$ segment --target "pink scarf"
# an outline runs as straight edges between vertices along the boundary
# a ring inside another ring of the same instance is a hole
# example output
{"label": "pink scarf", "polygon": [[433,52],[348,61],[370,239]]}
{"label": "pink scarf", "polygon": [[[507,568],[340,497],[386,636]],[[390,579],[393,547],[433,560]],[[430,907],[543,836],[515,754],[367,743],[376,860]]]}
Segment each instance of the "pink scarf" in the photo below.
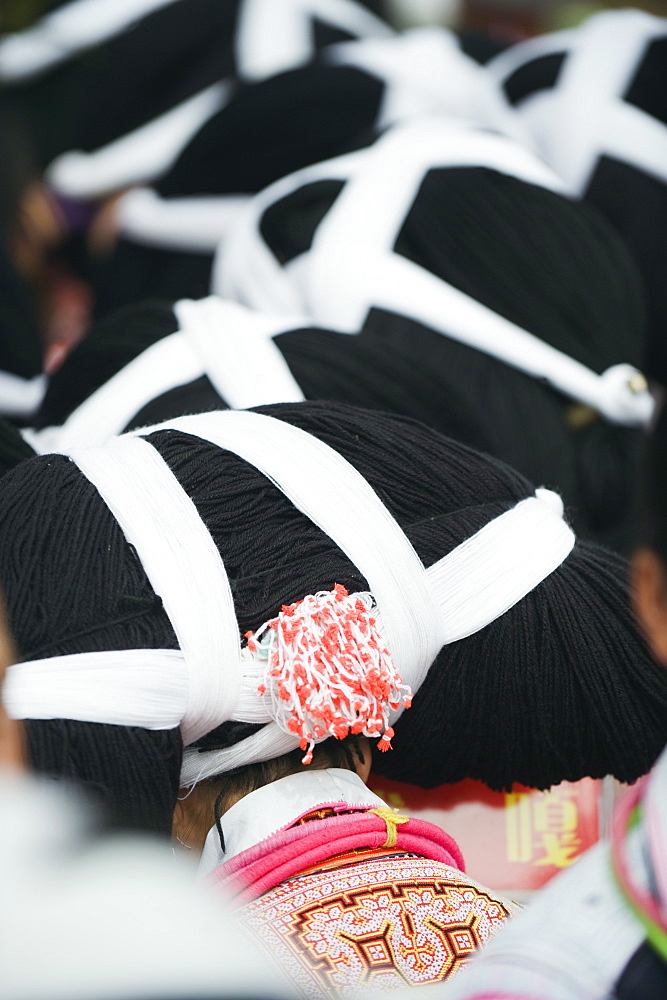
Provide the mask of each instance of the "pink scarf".
{"label": "pink scarf", "polygon": [[390,809],[352,812],[291,827],[276,833],[218,866],[208,877],[209,884],[223,887],[240,905],[257,898],[286,880],[339,855],[363,848],[384,848],[400,853],[414,854],[465,871],[461,850],[451,837],[435,825],[420,820],[394,815]]}

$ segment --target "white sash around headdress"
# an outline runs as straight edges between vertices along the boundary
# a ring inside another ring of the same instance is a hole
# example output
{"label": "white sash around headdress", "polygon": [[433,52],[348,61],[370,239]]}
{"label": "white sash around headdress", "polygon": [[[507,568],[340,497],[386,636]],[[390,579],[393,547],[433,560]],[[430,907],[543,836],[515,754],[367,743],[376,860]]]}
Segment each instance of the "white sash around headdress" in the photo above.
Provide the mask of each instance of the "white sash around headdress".
{"label": "white sash around headdress", "polygon": [[[392,249],[428,170],[444,167],[484,166],[563,194],[564,184],[528,151],[504,137],[434,118],[391,129],[370,149],[302,171],[269,188],[241,215],[238,227],[222,245],[214,270],[214,286],[221,294],[257,307],[305,312],[318,324],[352,334],[358,333],[373,306],[406,316],[451,339],[461,342],[547,383],[567,396],[596,409],[614,424],[643,425],[649,422],[655,407],[644,377],[630,364],[615,364],[600,375]],[[347,182],[315,232],[311,249],[282,268],[259,236],[259,220],[267,207],[303,185],[326,177]]]}
{"label": "white sash around headdress", "polygon": [[159,430],[184,432],[234,452],[262,472],[294,505],[330,536],[366,579],[374,597],[392,658],[404,681],[417,690],[441,647],[481,630],[523,598],[562,563],[574,546],[574,535],[563,519],[561,498],[543,489],[494,519],[426,570],[405,534],[365,479],[335,450],[294,425],[258,413],[226,411],[181,418],[112,440],[106,446],[73,451],[71,458],[96,487],[138,555],[155,592],[160,596],[177,638],[179,650],[132,650],[77,654],[12,665],[4,687],[8,712],[16,718],[71,718],[164,730],[180,723],[186,747],[228,719],[269,724],[230,750],[186,753],[184,780],[191,782],[241,764],[276,756],[293,748],[299,741],[271,721],[265,703],[257,694],[257,668],[241,645],[230,587],[220,555],[196,507],[146,435]]}

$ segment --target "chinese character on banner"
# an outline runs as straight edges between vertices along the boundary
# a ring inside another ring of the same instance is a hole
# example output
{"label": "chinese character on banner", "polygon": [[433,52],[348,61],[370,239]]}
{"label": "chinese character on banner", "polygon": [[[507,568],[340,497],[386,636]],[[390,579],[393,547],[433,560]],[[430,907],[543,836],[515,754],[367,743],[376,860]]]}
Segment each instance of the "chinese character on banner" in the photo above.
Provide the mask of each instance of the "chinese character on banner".
{"label": "chinese character on banner", "polygon": [[493,792],[481,783],[471,780],[430,790],[371,776],[370,787],[391,806],[440,826],[458,842],[466,861],[466,871],[475,879],[499,891],[521,894],[540,887],[561,870],[572,863],[599,839],[602,795],[602,782],[591,779],[558,785],[546,792],[515,785],[510,793]]}

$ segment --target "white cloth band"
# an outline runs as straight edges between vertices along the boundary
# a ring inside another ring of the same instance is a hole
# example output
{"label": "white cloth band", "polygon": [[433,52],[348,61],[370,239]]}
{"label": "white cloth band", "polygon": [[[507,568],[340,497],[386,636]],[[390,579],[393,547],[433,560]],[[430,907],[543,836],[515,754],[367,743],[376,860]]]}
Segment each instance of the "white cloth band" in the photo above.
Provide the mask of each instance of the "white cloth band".
{"label": "white cloth band", "polygon": [[130,191],[117,201],[115,211],[116,224],[122,236],[140,244],[168,249],[213,254],[219,244],[237,221],[249,199],[248,195],[206,196],[196,196],[180,198],[162,198],[153,189],[139,188]]}
{"label": "white cloth band", "polygon": [[158,452],[143,438],[127,435],[112,440],[103,448],[75,451],[70,455],[83,473],[95,486],[121,527],[127,540],[135,549],[153,589],[162,600],[186,663],[189,680],[188,707],[182,723],[184,744],[195,741],[232,715],[237,702],[241,678],[239,638],[232,596],[224,566],[214,542],[191,500]]}
{"label": "white cloth band", "polygon": [[176,0],[112,0],[73,0],[41,18],[33,27],[0,38],[0,80],[8,82],[20,81],[48,70],[86,48],[107,41],[142,18],[161,8],[172,4]]}
{"label": "white cloth band", "polygon": [[348,0],[283,0],[279,3],[274,0],[245,0],[240,10],[235,39],[236,60],[239,76],[250,81],[264,79],[308,61],[313,56],[312,31],[312,19],[316,18],[348,32],[353,35],[386,37],[392,34],[391,29],[382,21],[363,7]]}
{"label": "white cloth band", "polygon": [[368,38],[335,44],[324,49],[321,55],[322,62],[340,66],[354,66],[382,81],[385,89],[375,127],[380,130],[399,121],[412,119],[423,114],[447,114],[482,125],[491,125],[508,135],[522,134],[521,119],[505,104],[483,66],[463,53],[455,33],[440,27],[425,27],[409,30],[391,38]]}
{"label": "white cloth band", "polygon": [[[394,128],[377,141],[372,151],[365,150],[357,174],[349,176],[349,160],[344,163],[349,180],[315,233],[311,250],[281,269],[266,247],[261,249],[257,215],[272,201],[284,197],[289,180],[264,192],[255,209],[254,230],[249,214],[239,223],[239,237],[232,231],[215,266],[215,283],[220,293],[263,308],[288,308],[306,312],[319,324],[352,334],[358,333],[372,307],[386,309],[420,322],[444,336],[477,349],[536,378],[543,379],[565,395],[596,409],[612,422],[629,425],[648,425],[655,404],[639,371],[623,363],[598,374],[391,249],[428,170],[443,167],[484,166],[563,194],[564,185],[533,155],[506,138],[433,119]],[[294,175],[293,190],[302,185],[304,176]],[[334,160],[329,177],[339,177]],[[320,176],[326,176],[326,164],[320,166]]]}
{"label": "white cloth band", "polygon": [[138,128],[91,152],[72,150],[60,155],[51,163],[46,172],[49,183],[58,193],[75,198],[95,198],[132,185],[155,180],[170,168],[185,147],[205,122],[227,103],[232,91],[232,83],[221,81],[206,88]]}
{"label": "white cloth band", "polygon": [[30,379],[26,379],[9,372],[0,370],[0,414],[12,417],[28,418],[32,416],[41,404],[46,388],[47,381],[45,376],[36,376]]}
{"label": "white cloth band", "polygon": [[212,297],[200,301],[184,300],[175,304],[174,311],[180,329],[151,345],[108,380],[71,413],[62,425],[21,431],[25,439],[39,455],[102,444],[111,436],[120,434],[145,406],[164,393],[206,375],[225,403],[232,408],[243,408],[272,403],[302,401],[304,396],[273,338],[281,333],[309,325],[308,319],[255,313],[237,304]]}
{"label": "white cloth band", "polygon": [[638,69],[646,47],[653,38],[667,35],[667,19],[656,17],[643,11],[630,9],[597,13],[575,30],[550,34],[511,48],[494,59],[488,66],[489,72],[499,85],[527,62],[554,53],[566,53],[566,58],[555,85],[526,96],[515,109],[525,126],[530,143],[562,177],[576,196],[584,195],[601,156],[606,155],[635,166],[667,183],[667,129],[664,123],[622,99]]}
{"label": "white cloth band", "polygon": [[275,336],[289,329],[309,326],[306,318],[267,315],[248,310],[232,302],[226,302],[214,296],[201,300],[183,300],[176,303],[174,313],[195,354],[201,359],[203,369],[219,394],[230,408],[243,409],[273,403],[303,401],[305,397],[274,340]]}
{"label": "white cloth band", "polygon": [[[142,710],[146,728],[167,728],[181,712],[184,742],[189,744],[224,720],[261,721],[268,717],[257,693],[257,670],[242,651],[232,599],[221,558],[195,507],[156,450],[140,436],[127,435],[102,448],[75,453],[73,459],[98,490],[138,553],[153,588],[161,596],[183,654],[164,650],[165,673],[174,674],[169,692],[162,684],[153,706],[147,694],[163,651],[147,651],[147,676],[142,676],[141,650],[120,654],[117,674],[107,670],[115,653],[80,654],[9,667],[12,711],[24,717],[72,717],[135,725]],[[148,430],[171,429],[189,433],[234,452],[264,473],[293,503],[333,538],[366,578],[376,601],[394,661],[405,681],[417,690],[441,647],[484,628],[530,592],[563,562],[574,545],[574,534],[562,519],[562,504],[556,495],[543,490],[500,515],[426,571],[406,536],[363,477],[334,450],[297,427],[260,414],[231,411],[185,417]],[[271,724],[230,750],[186,754],[184,781],[198,780],[239,764],[276,756],[296,746],[295,738]],[[72,674],[90,669],[104,679],[104,696],[92,679],[77,686]],[[42,677],[48,669],[55,705],[50,712]],[[77,689],[71,712],[66,711],[66,691]],[[120,710],[114,721],[108,716],[113,705]],[[56,679],[63,661],[63,684]]]}

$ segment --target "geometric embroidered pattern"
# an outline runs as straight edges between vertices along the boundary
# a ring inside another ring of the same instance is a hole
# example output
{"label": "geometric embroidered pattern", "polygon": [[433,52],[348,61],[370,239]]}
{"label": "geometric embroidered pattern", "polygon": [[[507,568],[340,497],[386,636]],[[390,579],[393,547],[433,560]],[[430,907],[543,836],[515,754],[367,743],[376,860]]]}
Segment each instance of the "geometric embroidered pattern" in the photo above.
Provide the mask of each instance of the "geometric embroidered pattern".
{"label": "geometric embroidered pattern", "polygon": [[236,914],[246,926],[279,961],[303,997],[318,998],[336,993],[350,994],[362,988],[385,989],[438,982],[456,973],[478,947],[488,941],[515,909],[513,904],[484,890],[459,871],[444,864],[412,855],[389,853],[385,850],[369,850],[336,857],[332,862],[291,879],[241,908]]}

